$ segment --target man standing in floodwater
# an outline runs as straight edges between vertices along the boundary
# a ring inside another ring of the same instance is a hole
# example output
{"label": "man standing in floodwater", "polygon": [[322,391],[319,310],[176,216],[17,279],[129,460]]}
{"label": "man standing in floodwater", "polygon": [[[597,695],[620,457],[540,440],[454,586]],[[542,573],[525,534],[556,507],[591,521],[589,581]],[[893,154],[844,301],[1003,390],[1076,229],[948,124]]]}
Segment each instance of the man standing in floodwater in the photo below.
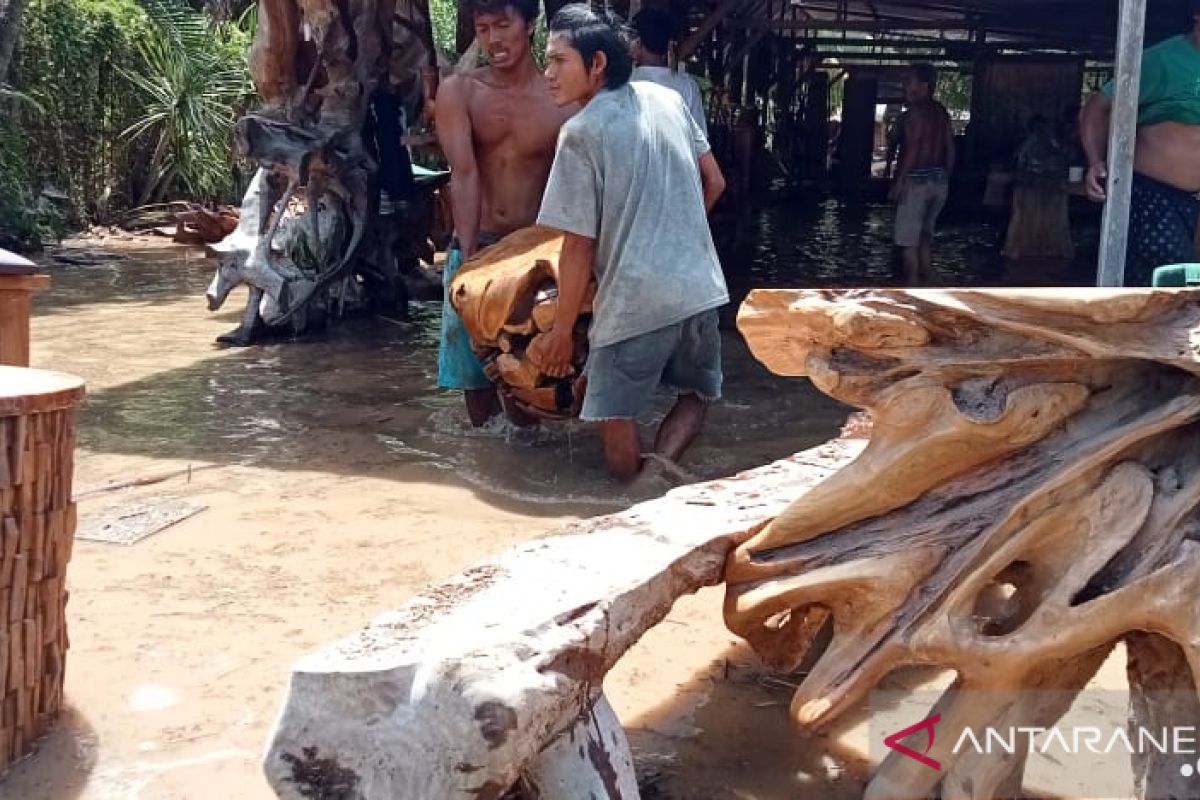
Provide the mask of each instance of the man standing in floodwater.
{"label": "man standing in floodwater", "polygon": [[[1124,282],[1126,286],[1150,286],[1154,269],[1160,266],[1196,261],[1194,242],[1200,206],[1200,18],[1200,0],[1193,0],[1191,32],[1173,37],[1143,52],[1138,113],[1138,121]],[[1089,197],[1101,203],[1106,199],[1107,151],[1114,87],[1111,82],[1088,100],[1081,114],[1081,134],[1089,165],[1086,186]]]}
{"label": "man standing in floodwater", "polygon": [[[585,372],[587,380],[581,418],[599,423],[607,468],[618,479],[633,480],[648,460],[670,467],[701,431],[709,402],[720,397],[722,378],[717,309],[729,300],[706,215],[724,189],[724,181],[706,138],[677,92],[650,82],[630,81],[633,64],[619,18],[575,3],[558,11],[550,25],[546,74],[557,102],[563,106],[581,102],[583,110],[563,126],[538,222],[566,234],[559,266],[559,301],[552,329],[532,342],[528,355],[546,374],[560,378],[572,372],[573,332],[583,298],[593,275],[597,282]],[[660,426],[651,452],[642,451],[637,420],[661,382],[675,390],[678,398]]]}
{"label": "man standing in floodwater", "polygon": [[900,156],[889,198],[896,203],[895,242],[902,249],[906,283],[916,286],[923,281],[936,283],[937,275],[932,266],[932,245],[937,220],[947,201],[950,175],[953,170],[955,156],[953,130],[949,114],[942,104],[933,99],[937,78],[935,69],[930,64],[917,64],[912,66],[904,81],[906,108],[900,123]]}
{"label": "man standing in floodwater", "polygon": [[438,91],[435,120],[438,138],[451,168],[451,199],[455,230],[442,279],[445,290],[439,354],[439,387],[463,390],[471,424],[480,426],[502,411],[499,393],[483,372],[462,321],[449,303],[448,287],[464,261],[507,234],[534,224],[551,165],[559,129],[576,107],[558,107],[532,55],[531,43],[537,14],[537,0],[467,0],[461,12],[472,15],[477,44],[488,59],[487,66],[448,78]]}

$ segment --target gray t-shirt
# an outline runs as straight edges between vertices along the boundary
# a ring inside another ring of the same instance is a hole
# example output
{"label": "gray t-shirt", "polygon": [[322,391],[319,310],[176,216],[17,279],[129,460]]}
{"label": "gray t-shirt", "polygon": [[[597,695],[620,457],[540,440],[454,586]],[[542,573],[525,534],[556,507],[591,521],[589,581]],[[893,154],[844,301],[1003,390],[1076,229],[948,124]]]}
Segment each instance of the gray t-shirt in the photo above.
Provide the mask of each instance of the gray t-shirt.
{"label": "gray t-shirt", "polygon": [[706,115],[700,88],[695,78],[685,72],[681,72],[664,66],[637,66],[632,73],[631,80],[651,82],[673,89],[679,93],[693,118],[707,137],[708,133]]}
{"label": "gray t-shirt", "polygon": [[556,153],[538,218],[540,224],[596,240],[595,273],[598,285],[589,337],[592,348],[608,346],[668,326],[728,302],[728,294],[707,221],[698,161],[711,148],[676,92],[656,84],[639,82],[600,92],[561,128]]}

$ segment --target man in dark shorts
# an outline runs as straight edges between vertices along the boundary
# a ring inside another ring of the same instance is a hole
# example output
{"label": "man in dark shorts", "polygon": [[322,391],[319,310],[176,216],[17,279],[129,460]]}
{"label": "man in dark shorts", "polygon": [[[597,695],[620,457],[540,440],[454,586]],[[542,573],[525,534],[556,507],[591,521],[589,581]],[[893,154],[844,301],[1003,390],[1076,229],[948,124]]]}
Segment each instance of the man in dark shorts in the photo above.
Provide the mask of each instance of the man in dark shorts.
{"label": "man in dark shorts", "polygon": [[[1143,52],[1128,244],[1124,283],[1128,286],[1149,286],[1156,267],[1195,261],[1195,235],[1200,206],[1200,12],[1200,0],[1193,0],[1191,31],[1163,41]],[[1102,203],[1106,197],[1107,149],[1114,90],[1112,82],[1090,98],[1081,115],[1081,133],[1089,164],[1086,186],[1089,197]]]}
{"label": "man in dark shorts", "polygon": [[950,175],[954,164],[954,142],[950,116],[942,104],[933,99],[937,78],[935,69],[929,64],[912,65],[904,81],[906,109],[901,119],[899,132],[900,152],[899,161],[890,197],[896,204],[895,242],[902,249],[906,280],[909,285],[919,285],[922,281],[936,283],[937,276],[932,267],[932,245],[937,220],[947,201]]}
{"label": "man in dark shorts", "polygon": [[[546,74],[557,103],[564,106],[579,101],[584,109],[564,125],[537,222],[566,233],[559,265],[559,303],[552,330],[533,341],[528,354],[547,375],[564,376],[572,370],[573,332],[584,294],[594,273],[597,284],[586,369],[587,382],[581,418],[599,423],[607,468],[618,479],[633,480],[648,460],[673,465],[701,431],[708,403],[720,397],[722,378],[717,309],[729,300],[706,216],[725,184],[704,134],[676,91],[653,83],[629,80],[634,65],[618,18],[577,3],[561,9],[550,24]],[[650,453],[642,449],[636,420],[661,382],[675,390],[678,398],[659,429]]]}

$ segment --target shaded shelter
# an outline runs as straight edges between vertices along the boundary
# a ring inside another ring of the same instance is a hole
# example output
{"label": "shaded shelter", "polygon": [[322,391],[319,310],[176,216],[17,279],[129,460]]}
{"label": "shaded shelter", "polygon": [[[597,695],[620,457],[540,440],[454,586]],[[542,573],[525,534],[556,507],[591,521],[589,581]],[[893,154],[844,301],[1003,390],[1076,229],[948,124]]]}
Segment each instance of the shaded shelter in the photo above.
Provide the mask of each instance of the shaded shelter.
{"label": "shaded shelter", "polygon": [[[628,0],[623,13],[651,4],[669,9],[681,25],[674,58],[705,82],[714,149],[733,177],[731,186],[762,187],[765,159],[785,183],[830,179],[841,192],[865,193],[878,176],[874,158],[881,141],[883,107],[896,104],[899,76],[909,63],[928,62],[954,78],[961,157],[955,185],[981,188],[995,161],[1012,158],[1034,114],[1067,125],[1088,93],[1115,75],[1117,91],[1110,156],[1112,176],[1101,247],[1101,284],[1116,285],[1121,279],[1137,100],[1137,80],[1143,41],[1153,43],[1188,28],[1191,17],[1188,0],[666,0],[656,3]],[[748,141],[759,156],[748,155]]]}

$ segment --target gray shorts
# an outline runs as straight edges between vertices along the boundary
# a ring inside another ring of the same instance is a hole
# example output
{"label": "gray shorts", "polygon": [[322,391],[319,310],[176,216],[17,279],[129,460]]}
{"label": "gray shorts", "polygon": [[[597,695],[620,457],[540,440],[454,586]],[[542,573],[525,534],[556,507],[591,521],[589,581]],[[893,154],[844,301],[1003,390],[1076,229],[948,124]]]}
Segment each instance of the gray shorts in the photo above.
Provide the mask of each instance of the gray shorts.
{"label": "gray shorts", "polygon": [[683,394],[694,393],[707,402],[720,398],[722,379],[718,310],[711,309],[680,322],[612,345],[591,350],[585,370],[587,385],[580,418],[590,421],[635,419],[645,409],[659,383],[666,385]]}
{"label": "gray shorts", "polygon": [[947,201],[948,195],[948,183],[944,177],[918,177],[910,176],[905,179],[896,208],[895,231],[895,244],[900,247],[917,247],[923,238],[932,238],[935,232],[936,222]]}

